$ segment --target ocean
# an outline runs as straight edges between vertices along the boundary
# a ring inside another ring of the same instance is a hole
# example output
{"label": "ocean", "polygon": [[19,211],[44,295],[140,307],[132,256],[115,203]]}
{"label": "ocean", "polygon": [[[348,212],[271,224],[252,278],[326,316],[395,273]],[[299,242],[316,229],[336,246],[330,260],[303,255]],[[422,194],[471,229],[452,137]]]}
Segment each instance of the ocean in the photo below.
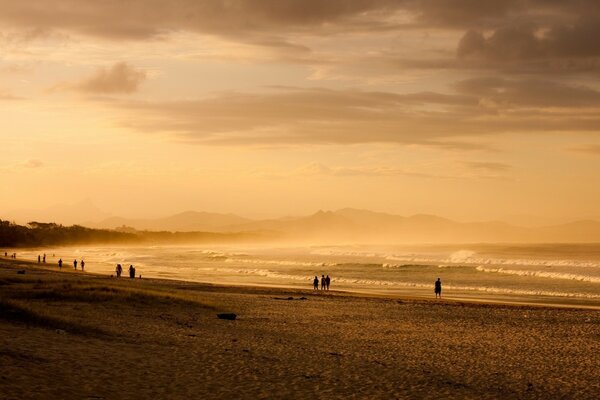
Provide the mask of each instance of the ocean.
{"label": "ocean", "polygon": [[314,276],[330,275],[331,289],[378,295],[401,295],[433,297],[433,283],[439,277],[443,283],[443,298],[526,303],[600,307],[600,244],[466,244],[461,245],[426,245],[414,246],[394,245],[368,246],[358,245],[278,247],[189,245],[183,246],[84,246],[21,250],[17,256],[22,259],[37,260],[37,255],[45,253],[49,264],[54,266],[61,257],[65,268],[73,268],[72,259],[85,260],[87,272],[112,275],[117,263],[122,263],[125,277],[129,265],[135,265],[137,276],[223,284],[274,286],[311,289]]}

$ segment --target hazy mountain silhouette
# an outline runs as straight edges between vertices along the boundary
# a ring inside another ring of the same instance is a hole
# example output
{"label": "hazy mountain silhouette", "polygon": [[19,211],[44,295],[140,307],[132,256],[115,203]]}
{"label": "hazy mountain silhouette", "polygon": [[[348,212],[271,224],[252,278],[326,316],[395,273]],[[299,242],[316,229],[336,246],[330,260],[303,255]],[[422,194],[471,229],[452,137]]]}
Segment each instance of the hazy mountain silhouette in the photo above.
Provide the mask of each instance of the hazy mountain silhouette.
{"label": "hazy mountain silhouette", "polygon": [[151,219],[131,219],[119,217],[111,217],[90,225],[96,228],[100,228],[109,229],[124,226],[132,227],[139,230],[170,231],[190,232],[195,231],[222,231],[223,227],[251,222],[251,220],[232,214],[226,214],[203,212],[187,211],[173,215],[161,218]]}
{"label": "hazy mountain silhouette", "polygon": [[400,242],[409,243],[503,242],[600,242],[600,221],[581,221],[565,224],[536,228],[519,227],[498,221],[463,223],[432,215],[420,214],[408,217],[376,212],[346,208],[338,211],[322,211],[303,217],[257,221],[222,228],[226,231],[268,231],[279,232],[283,237],[300,240],[354,241],[380,243]]}
{"label": "hazy mountain silhouette", "polygon": [[92,215],[100,216],[95,223],[85,223],[81,224],[93,228],[114,229],[126,226],[137,230],[162,231],[233,233],[264,233],[271,237],[278,237],[283,240],[320,242],[407,243],[532,242],[600,242],[600,222],[593,220],[583,220],[562,224],[528,227],[497,221],[473,222],[459,222],[433,215],[421,214],[406,217],[392,214],[350,208],[346,208],[335,211],[319,211],[311,215],[260,220],[253,220],[233,214],[229,214],[189,211],[161,218],[136,219],[117,217],[109,217],[87,200],[72,205],[51,207],[45,210],[21,212],[28,215],[23,223],[35,220],[46,222],[56,222],[66,224],[92,220]]}

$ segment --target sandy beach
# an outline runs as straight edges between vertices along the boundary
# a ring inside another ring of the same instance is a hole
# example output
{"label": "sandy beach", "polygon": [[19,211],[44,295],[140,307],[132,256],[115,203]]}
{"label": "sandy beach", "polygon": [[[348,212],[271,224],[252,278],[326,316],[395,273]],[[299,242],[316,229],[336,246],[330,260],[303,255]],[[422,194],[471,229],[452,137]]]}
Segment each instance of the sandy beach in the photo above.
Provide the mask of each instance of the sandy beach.
{"label": "sandy beach", "polygon": [[[594,310],[525,306],[481,304],[444,300],[365,296],[340,292],[318,293],[306,290],[222,286],[151,279],[133,280],[72,272],[59,272],[22,262],[2,260],[0,270],[0,392],[3,399],[144,399],[279,398],[286,399],[329,398],[392,399],[396,398],[519,399],[594,399],[600,391],[600,313]],[[218,319],[216,314],[224,312],[236,313],[236,321]]]}

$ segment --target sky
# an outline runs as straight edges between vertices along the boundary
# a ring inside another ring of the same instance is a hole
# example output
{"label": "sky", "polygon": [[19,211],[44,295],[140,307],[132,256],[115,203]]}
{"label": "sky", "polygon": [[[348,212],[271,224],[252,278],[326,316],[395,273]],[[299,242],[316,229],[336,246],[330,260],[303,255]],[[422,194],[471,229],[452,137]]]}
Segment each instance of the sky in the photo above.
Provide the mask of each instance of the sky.
{"label": "sky", "polygon": [[109,214],[133,217],[152,217],[189,210],[235,213],[253,218],[308,214],[320,209],[361,208],[404,215],[430,213],[460,220],[483,220],[532,216],[573,219],[600,216],[600,2],[593,0],[444,0],[130,0],[126,1],[38,0],[0,0],[0,213],[16,209],[36,209],[88,199]]}

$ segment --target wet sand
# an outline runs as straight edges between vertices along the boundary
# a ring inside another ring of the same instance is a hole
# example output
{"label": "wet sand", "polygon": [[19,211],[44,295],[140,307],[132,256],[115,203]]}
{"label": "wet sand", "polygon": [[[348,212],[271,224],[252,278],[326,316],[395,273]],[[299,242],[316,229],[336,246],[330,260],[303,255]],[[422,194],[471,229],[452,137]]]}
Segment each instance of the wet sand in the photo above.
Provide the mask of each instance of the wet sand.
{"label": "wet sand", "polygon": [[[594,399],[600,392],[600,314],[597,310],[473,303],[447,300],[378,297],[338,292],[249,287],[228,287],[194,283],[148,279],[131,281],[69,271],[60,273],[25,263],[0,260],[0,392],[2,399],[149,399],[273,398],[290,399],[321,398],[378,398],[535,399],[544,398]],[[234,321],[217,319],[219,312],[234,312],[239,317]]]}

